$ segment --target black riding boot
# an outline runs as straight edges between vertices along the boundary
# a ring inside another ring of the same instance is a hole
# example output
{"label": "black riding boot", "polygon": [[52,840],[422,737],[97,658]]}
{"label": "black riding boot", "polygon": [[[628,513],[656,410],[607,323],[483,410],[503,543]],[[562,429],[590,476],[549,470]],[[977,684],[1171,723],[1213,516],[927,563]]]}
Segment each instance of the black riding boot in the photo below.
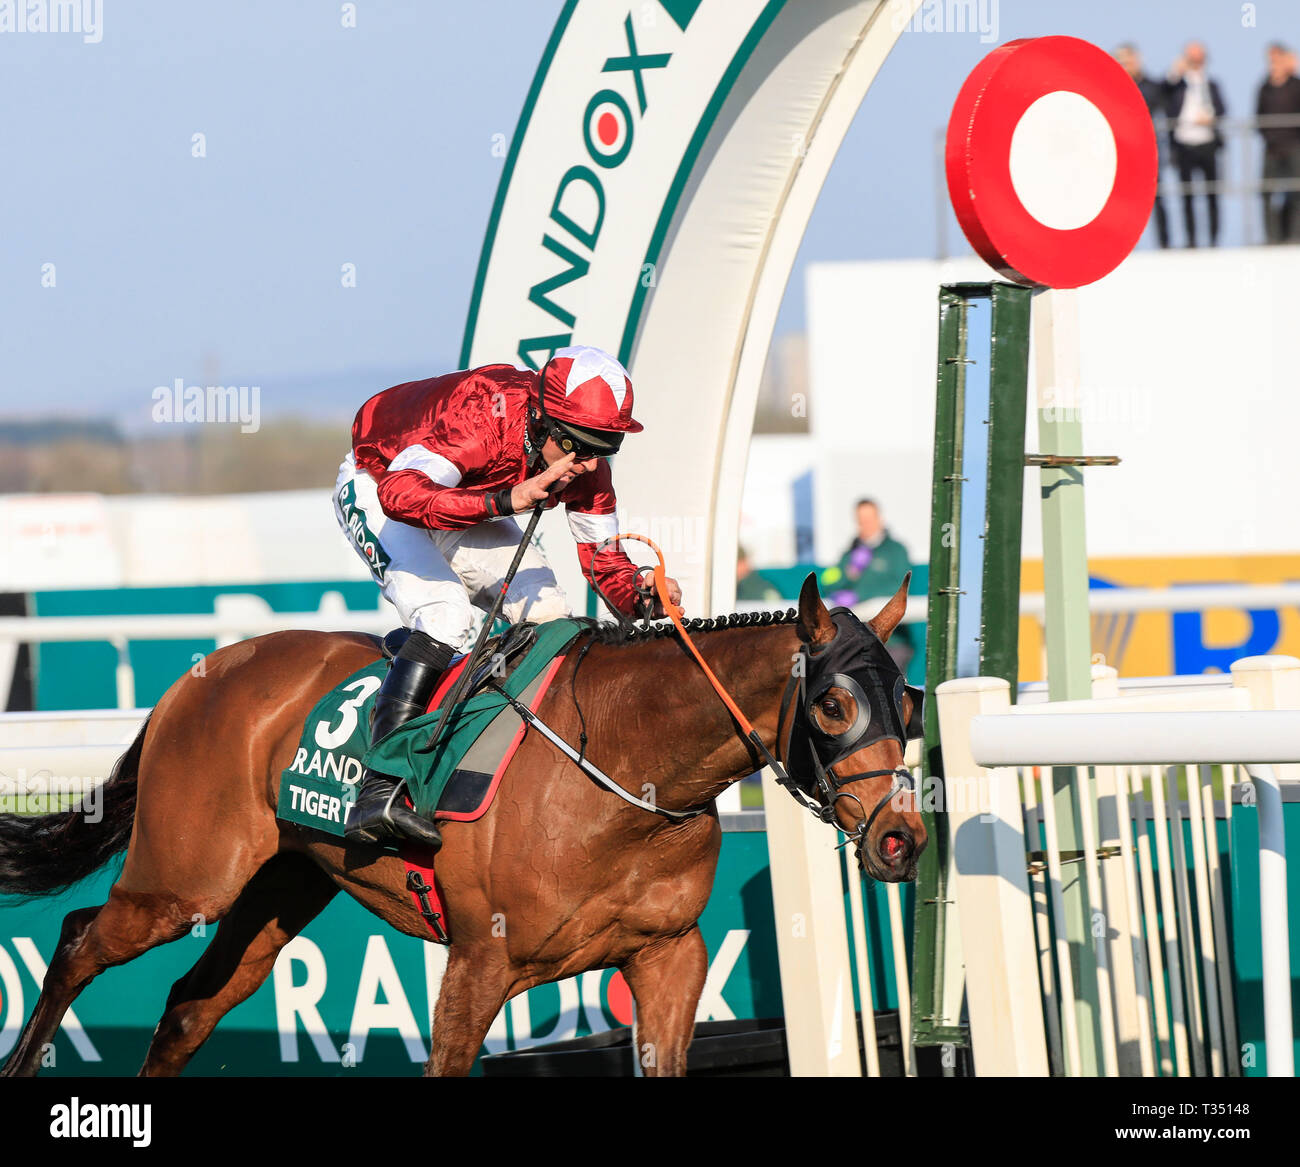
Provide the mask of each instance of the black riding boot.
{"label": "black riding boot", "polygon": [[[414,631],[391,662],[389,670],[376,696],[371,727],[371,744],[376,743],[406,722],[424,713],[439,679],[454,655],[454,650],[419,631]],[[356,802],[349,812],[345,827],[345,838],[351,841],[372,844],[396,838],[404,838],[438,849],[443,841],[435,824],[415,814],[402,799],[393,797],[398,780],[368,769],[362,778]]]}

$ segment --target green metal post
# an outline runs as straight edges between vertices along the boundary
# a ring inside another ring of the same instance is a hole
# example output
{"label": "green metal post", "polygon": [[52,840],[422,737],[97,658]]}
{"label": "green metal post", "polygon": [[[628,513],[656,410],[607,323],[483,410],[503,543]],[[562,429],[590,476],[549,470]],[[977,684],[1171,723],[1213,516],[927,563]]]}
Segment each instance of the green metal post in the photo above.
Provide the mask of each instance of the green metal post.
{"label": "green metal post", "polygon": [[[956,534],[960,520],[963,449],[962,423],[970,298],[946,287],[940,289],[939,338],[932,493],[927,636],[924,773],[927,784],[940,783],[942,776],[935,688],[955,670],[959,558]],[[943,1015],[943,983],[949,842],[941,797],[932,809],[923,809],[922,816],[930,842],[918,865],[914,919],[913,1038],[915,1045],[968,1044],[958,1017],[948,1018]]]}
{"label": "green metal post", "polygon": [[[914,928],[913,1031],[915,1045],[968,1044],[966,1031],[952,1003],[944,1001],[948,913],[947,874],[950,842],[941,790],[943,774],[935,690],[939,684],[957,675],[960,580],[960,530],[963,522],[980,524],[984,540],[981,573],[980,673],[1005,677],[1014,689],[1017,682],[1021,539],[1031,291],[1015,285],[971,283],[944,286],[940,291],[940,327],[933,479],[926,681],[925,778],[939,789],[927,788],[927,807],[934,792],[940,796],[923,814],[931,842],[919,865]],[[964,449],[965,392],[972,307],[991,303],[988,440],[984,451]],[[984,456],[987,481],[985,513],[963,513],[966,458]]]}
{"label": "green metal post", "polygon": [[993,283],[991,290],[992,309],[985,540],[983,563],[980,643],[981,675],[1005,678],[1010,686],[1012,703],[1016,699],[1019,676],[1018,655],[1024,463],[1028,384],[1028,361],[1032,290],[1016,285]]}

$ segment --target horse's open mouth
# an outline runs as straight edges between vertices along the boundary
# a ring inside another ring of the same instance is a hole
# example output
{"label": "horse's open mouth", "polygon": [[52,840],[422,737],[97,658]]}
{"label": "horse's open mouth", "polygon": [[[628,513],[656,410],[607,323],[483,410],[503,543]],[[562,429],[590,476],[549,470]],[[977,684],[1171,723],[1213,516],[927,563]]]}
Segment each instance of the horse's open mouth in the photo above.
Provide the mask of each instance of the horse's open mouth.
{"label": "horse's open mouth", "polygon": [[900,830],[891,830],[882,835],[874,848],[869,847],[864,849],[860,844],[856,849],[859,864],[864,873],[881,882],[909,882],[915,879],[920,850],[916,846],[910,833]]}

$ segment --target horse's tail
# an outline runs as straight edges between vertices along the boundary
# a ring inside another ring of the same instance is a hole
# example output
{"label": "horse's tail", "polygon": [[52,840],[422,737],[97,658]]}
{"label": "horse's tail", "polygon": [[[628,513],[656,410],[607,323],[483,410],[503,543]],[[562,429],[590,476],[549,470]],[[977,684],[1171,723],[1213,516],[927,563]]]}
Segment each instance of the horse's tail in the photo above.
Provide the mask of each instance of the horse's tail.
{"label": "horse's tail", "polygon": [[99,869],[128,845],[133,827],[139,761],[149,722],[148,716],[131,745],[116,763],[94,799],[88,797],[71,810],[40,816],[0,814],[0,893],[30,897],[57,894]]}

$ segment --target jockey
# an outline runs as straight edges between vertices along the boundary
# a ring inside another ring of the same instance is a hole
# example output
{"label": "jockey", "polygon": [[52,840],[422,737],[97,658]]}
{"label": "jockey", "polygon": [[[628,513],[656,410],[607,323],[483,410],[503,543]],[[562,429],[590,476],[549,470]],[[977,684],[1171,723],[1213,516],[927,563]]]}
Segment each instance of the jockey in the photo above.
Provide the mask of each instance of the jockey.
{"label": "jockey", "polygon": [[[411,634],[397,653],[375,700],[371,739],[374,743],[425,710],[439,679],[456,654],[469,649],[475,622],[473,605],[489,610],[523,535],[513,516],[544,500],[548,510],[563,501],[585,577],[594,577],[609,601],[626,614],[635,614],[640,571],[616,545],[597,552],[599,542],[617,533],[616,502],[608,458],[618,450],[625,434],[643,430],[632,417],[633,391],[627,372],[617,360],[599,349],[578,346],[558,350],[540,373],[494,364],[390,388],[369,399],[355,415],[351,451],[343,461],[334,492],[335,517]],[[395,780],[367,770],[344,828],[348,840],[371,843],[398,836],[440,847],[439,829],[393,797]],[[541,622],[570,615],[569,606],[540,550],[528,547],[501,609],[511,623],[525,619]],[[671,601],[680,603],[680,588],[669,579]]]}

